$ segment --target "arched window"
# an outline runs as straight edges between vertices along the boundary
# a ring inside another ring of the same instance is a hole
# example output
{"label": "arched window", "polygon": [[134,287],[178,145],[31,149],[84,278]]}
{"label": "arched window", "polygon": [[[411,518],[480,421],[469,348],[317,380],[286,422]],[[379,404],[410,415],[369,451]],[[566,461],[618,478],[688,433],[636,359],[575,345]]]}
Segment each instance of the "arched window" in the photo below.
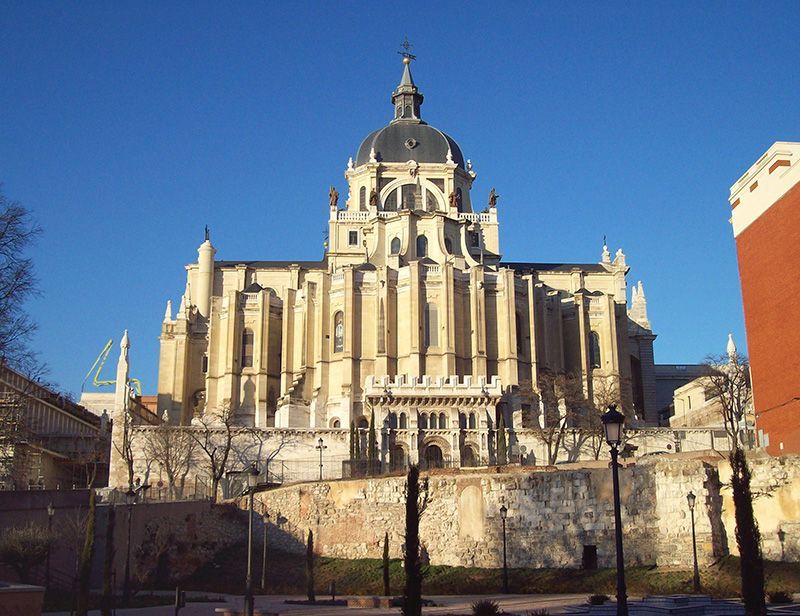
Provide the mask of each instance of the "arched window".
{"label": "arched window", "polygon": [[393,255],[399,255],[401,248],[401,242],[400,238],[396,237],[391,240],[390,249],[390,253]]}
{"label": "arched window", "polygon": [[363,210],[366,209],[366,188],[367,187],[363,186],[360,188],[359,195],[359,209]]}
{"label": "arched window", "polygon": [[447,419],[446,414],[443,412],[439,414],[439,429],[443,429],[447,427]]}
{"label": "arched window", "polygon": [[343,352],[344,346],[344,327],[343,312],[339,311],[334,314],[334,338],[333,349],[334,353],[338,353]]}
{"label": "arched window", "polygon": [[392,412],[390,412],[387,417],[388,423],[389,428],[394,429],[398,428],[397,427],[397,417],[396,413]]}
{"label": "arched window", "polygon": [[402,208],[405,209],[412,210],[416,209],[416,204],[417,186],[413,184],[406,184],[401,187]]}
{"label": "arched window", "polygon": [[524,354],[524,349],[523,338],[524,332],[522,318],[521,314],[518,312],[516,312],[516,349],[519,354]]}
{"label": "arched window", "polygon": [[467,420],[466,415],[462,412],[463,413],[459,413],[459,428],[462,429],[466,429],[467,427]]}
{"label": "arched window", "polygon": [[476,417],[474,412],[469,414],[468,424],[469,428],[469,429],[473,430],[476,429]]}
{"label": "arched window", "polygon": [[589,338],[589,352],[591,368],[601,368],[601,359],[600,344],[599,333],[592,331]]}
{"label": "arched window", "polygon": [[402,412],[399,417],[399,428],[402,429],[407,429],[408,427],[408,421],[407,416],[405,412]]}
{"label": "arched window", "polygon": [[411,118],[412,116],[411,106],[410,105],[406,105],[404,111],[404,117],[407,118]]}
{"label": "arched window", "polygon": [[425,192],[426,196],[426,211],[436,211],[438,207],[438,203],[432,191],[427,188]]}
{"label": "arched window", "polygon": [[416,248],[417,258],[422,258],[427,256],[428,250],[428,242],[426,236],[421,235],[417,237],[416,244]]}
{"label": "arched window", "polygon": [[425,347],[434,347],[438,346],[438,310],[436,304],[426,304],[424,310],[424,338],[423,342]]}
{"label": "arched window", "polygon": [[397,195],[396,191],[392,190],[387,196],[383,204],[383,210],[388,211],[397,211]]}
{"label": "arched window", "polygon": [[427,419],[427,415],[425,414],[420,414],[419,419],[419,428],[422,429],[427,429],[428,425]]}
{"label": "arched window", "polygon": [[334,417],[331,421],[331,428],[337,429],[341,427],[341,424],[339,419]]}
{"label": "arched window", "polygon": [[452,254],[453,250],[452,245],[452,241],[448,236],[444,241],[446,251]]}
{"label": "arched window", "polygon": [[438,427],[438,418],[436,413],[435,412],[430,414],[429,421],[429,427],[432,429],[437,429]]}
{"label": "arched window", "polygon": [[245,328],[242,333],[241,360],[241,366],[244,368],[253,366],[254,336],[253,332],[250,328]]}

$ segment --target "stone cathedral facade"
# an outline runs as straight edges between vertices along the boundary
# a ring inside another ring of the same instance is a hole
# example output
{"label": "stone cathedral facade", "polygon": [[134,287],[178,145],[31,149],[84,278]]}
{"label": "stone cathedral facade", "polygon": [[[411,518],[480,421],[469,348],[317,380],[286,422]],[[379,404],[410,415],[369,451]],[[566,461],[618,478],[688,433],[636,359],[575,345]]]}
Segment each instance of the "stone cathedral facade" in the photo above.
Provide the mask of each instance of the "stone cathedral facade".
{"label": "stone cathedral facade", "polygon": [[[328,212],[329,240],[322,261],[215,261],[216,249],[208,235],[198,249],[198,261],[187,266],[187,284],[176,315],[169,305],[162,325],[157,409],[172,423],[190,425],[194,418],[224,406],[233,409],[240,424],[267,429],[296,430],[308,435],[339,430],[346,436],[352,426],[365,428],[374,416],[393,464],[422,461],[471,465],[492,463],[491,432],[502,422],[509,432],[512,452],[516,433],[538,426],[545,414],[525,411],[544,385],[543,375],[564,374],[578,380],[587,399],[592,400],[599,378],[619,384],[623,404],[644,425],[656,424],[653,340],[641,283],[633,289],[633,306],[627,308],[627,264],[621,249],[613,257],[605,246],[597,264],[510,262],[502,260],[499,199],[493,188],[488,198],[471,191],[477,174],[453,138],[422,120],[423,97],[411,76],[409,58],[405,58],[402,79],[392,94],[392,120],[365,138],[344,171],[349,193],[345,200],[331,187]],[[513,224],[511,212],[502,216]]]}

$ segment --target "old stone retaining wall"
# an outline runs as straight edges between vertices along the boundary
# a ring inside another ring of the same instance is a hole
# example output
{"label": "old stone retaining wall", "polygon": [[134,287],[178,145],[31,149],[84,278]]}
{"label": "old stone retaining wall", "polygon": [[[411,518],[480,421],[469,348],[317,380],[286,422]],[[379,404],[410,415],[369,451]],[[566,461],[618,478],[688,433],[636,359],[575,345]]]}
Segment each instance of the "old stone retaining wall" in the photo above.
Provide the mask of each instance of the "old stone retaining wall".
{"label": "old stone retaining wall", "polygon": [[[613,566],[615,552],[612,486],[610,469],[600,464],[593,468],[543,469],[498,473],[489,471],[423,475],[428,481],[429,504],[421,522],[421,540],[432,564],[495,567],[502,566],[502,525],[499,513],[501,505],[508,507],[507,532],[509,567],[581,567],[585,552],[596,548],[598,566]],[[697,495],[696,522],[699,560],[705,565],[735,549],[733,506],[729,488],[724,485],[730,470],[721,458],[687,459],[664,455],[632,464],[621,470],[625,554],[627,563],[690,566],[692,561],[691,528],[686,496],[690,489]],[[284,487],[257,495],[270,514],[269,543],[290,551],[302,552],[308,530],[314,530],[316,550],[322,555],[345,558],[381,558],[384,533],[389,532],[391,557],[400,557],[403,543],[405,476],[372,479],[307,483]],[[784,558],[796,560],[800,554],[798,508],[800,493],[800,456],[752,459],[754,488],[769,494],[756,499],[756,512],[761,526],[765,556],[778,559],[782,553],[777,531],[780,526],[785,531]]]}

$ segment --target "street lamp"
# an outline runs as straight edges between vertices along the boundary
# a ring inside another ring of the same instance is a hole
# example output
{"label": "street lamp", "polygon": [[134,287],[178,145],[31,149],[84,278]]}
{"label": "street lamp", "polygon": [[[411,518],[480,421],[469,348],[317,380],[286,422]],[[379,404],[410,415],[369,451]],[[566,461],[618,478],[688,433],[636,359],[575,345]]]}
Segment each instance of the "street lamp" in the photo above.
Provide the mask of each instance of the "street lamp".
{"label": "street lamp", "polygon": [[253,527],[253,513],[254,495],[255,489],[258,484],[260,472],[256,465],[252,464],[249,470],[246,471],[249,500],[249,506],[248,513],[249,517],[248,526],[248,548],[247,565],[246,584],[244,602],[244,616],[253,616],[254,604],[252,577],[252,549]]}
{"label": "street lamp", "polygon": [[503,504],[500,509],[500,515],[502,522],[503,544],[503,568],[502,587],[502,591],[504,594],[508,594],[508,580],[506,538],[506,528],[507,508]]}
{"label": "street lamp", "polygon": [[322,481],[323,479],[323,450],[327,449],[321,436],[318,440],[318,444],[315,448],[319,451],[319,480]]}
{"label": "street lamp", "polygon": [[693,589],[695,593],[700,593],[700,581],[698,563],[696,544],[696,538],[695,523],[694,510],[696,502],[696,496],[691,490],[687,495],[687,501],[690,512],[691,519],[693,550]]}
{"label": "street lamp", "polygon": [[785,542],[786,534],[782,527],[778,529],[777,534],[780,543],[781,549],[781,561],[783,561],[785,557]]}
{"label": "street lamp", "polygon": [[624,415],[617,410],[615,405],[610,405],[605,413],[601,417],[607,442],[611,450],[611,456],[615,519],[616,557],[617,573],[617,616],[628,616],[628,611],[624,569],[623,543],[622,538],[620,496],[618,466],[618,450],[622,440],[624,420]]}
{"label": "street lamp", "polygon": [[52,526],[55,509],[51,500],[48,504],[46,509],[48,517],[48,546],[47,550],[46,573],[45,587],[49,592],[50,586],[50,566],[51,558],[52,536]]}
{"label": "street lamp", "polygon": [[131,485],[125,495],[125,499],[128,512],[127,527],[127,538],[126,561],[124,574],[123,597],[123,604],[128,607],[130,600],[130,566],[131,544],[132,513],[137,493]]}

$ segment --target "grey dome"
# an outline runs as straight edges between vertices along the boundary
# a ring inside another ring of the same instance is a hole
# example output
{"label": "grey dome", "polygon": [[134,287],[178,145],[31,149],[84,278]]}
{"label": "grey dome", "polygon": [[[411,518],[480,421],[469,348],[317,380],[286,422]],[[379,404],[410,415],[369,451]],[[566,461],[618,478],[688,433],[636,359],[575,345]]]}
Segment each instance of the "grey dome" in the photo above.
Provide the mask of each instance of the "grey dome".
{"label": "grey dome", "polygon": [[444,163],[447,159],[447,151],[451,152],[453,162],[463,169],[464,159],[458,144],[448,135],[425,123],[398,121],[379,129],[368,135],[359,148],[355,165],[361,165],[370,161],[370,151],[374,149],[376,161],[383,162],[403,163],[412,160],[418,163]]}
{"label": "grey dome", "polygon": [[413,81],[410,70],[410,62],[413,57],[406,54],[404,58],[404,69],[400,83],[392,94],[392,104],[395,110],[395,117],[390,124],[369,134],[359,148],[356,158],[356,165],[367,164],[370,159],[370,153],[374,150],[376,160],[380,162],[403,163],[413,160],[418,163],[446,163],[448,150],[452,157],[453,162],[463,169],[465,165],[463,155],[458,145],[451,137],[422,121],[420,109],[424,98]]}

